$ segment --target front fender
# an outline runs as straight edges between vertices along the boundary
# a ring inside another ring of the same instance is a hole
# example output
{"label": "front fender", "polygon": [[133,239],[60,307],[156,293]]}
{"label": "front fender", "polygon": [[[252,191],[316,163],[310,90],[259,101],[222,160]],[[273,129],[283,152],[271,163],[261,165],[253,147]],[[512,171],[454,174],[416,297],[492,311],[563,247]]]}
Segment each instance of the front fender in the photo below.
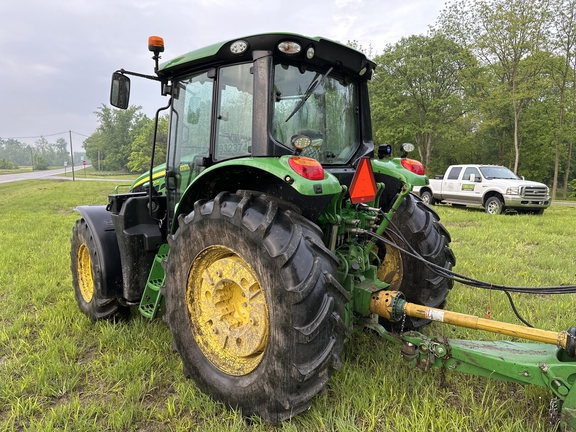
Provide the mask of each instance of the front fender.
{"label": "front fender", "polygon": [[103,295],[107,298],[122,296],[122,270],[120,254],[117,238],[111,215],[104,205],[88,205],[86,206],[78,206],[74,208],[82,217],[86,222],[89,227],[96,246],[99,263],[102,291]]}

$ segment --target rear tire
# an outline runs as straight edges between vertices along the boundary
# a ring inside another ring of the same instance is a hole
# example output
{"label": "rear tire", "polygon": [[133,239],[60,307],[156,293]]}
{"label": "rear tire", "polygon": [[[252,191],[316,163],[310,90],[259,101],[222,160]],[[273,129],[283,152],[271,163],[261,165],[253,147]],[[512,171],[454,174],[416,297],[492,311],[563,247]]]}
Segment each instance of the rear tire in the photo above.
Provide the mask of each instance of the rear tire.
{"label": "rear tire", "polygon": [[[383,261],[378,270],[378,278],[390,284],[392,290],[401,291],[409,302],[442,309],[446,303],[446,298],[453,285],[453,280],[438,275],[428,268],[425,263],[413,257],[402,253],[392,246],[386,245],[386,254]],[[409,194],[393,217],[392,221],[410,246],[426,260],[449,270],[456,264],[456,259],[449,245],[451,239],[449,233],[439,221],[439,216],[427,205],[415,196]],[[392,232],[396,229],[391,223],[384,234],[387,238],[404,249],[411,250],[400,238]],[[404,325],[404,329],[416,329],[428,324],[429,320],[407,317]]]}
{"label": "rear tire", "polygon": [[435,205],[435,200],[431,192],[427,191],[423,191],[421,195],[421,200],[428,205]]}
{"label": "rear tire", "polygon": [[341,367],[340,353],[348,330],[343,321],[348,294],[336,280],[337,259],[322,243],[320,229],[273,198],[249,192],[230,194],[223,192],[213,200],[196,202],[190,215],[179,217],[179,229],[169,239],[170,251],[166,264],[166,281],[162,291],[166,298],[166,320],[173,335],[173,344],[182,359],[185,375],[193,379],[203,392],[232,407],[241,409],[244,416],[256,414],[269,423],[276,423],[287,419],[309,408],[313,397],[324,390],[331,374]]}
{"label": "rear tire", "polygon": [[[76,222],[71,239],[71,267],[72,279],[76,300],[82,312],[94,323],[99,320],[108,319],[124,318],[130,314],[129,307],[122,306],[115,297],[107,297],[103,291],[103,280],[107,277],[102,272],[102,266],[100,262],[106,252],[99,249],[89,226],[83,218]],[[121,279],[121,275],[117,276]]]}

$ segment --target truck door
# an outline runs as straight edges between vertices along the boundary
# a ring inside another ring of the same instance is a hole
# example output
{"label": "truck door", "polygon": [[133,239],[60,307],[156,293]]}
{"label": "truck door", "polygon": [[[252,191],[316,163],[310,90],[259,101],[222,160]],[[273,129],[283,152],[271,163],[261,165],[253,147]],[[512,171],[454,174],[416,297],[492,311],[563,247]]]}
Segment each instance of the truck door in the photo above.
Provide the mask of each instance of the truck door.
{"label": "truck door", "polygon": [[482,178],[479,171],[476,167],[466,167],[459,183],[459,191],[460,199],[471,205],[482,205],[482,184],[481,182]]}
{"label": "truck door", "polygon": [[462,170],[462,166],[453,166],[449,171],[442,181],[442,195],[444,199],[450,201],[454,200],[459,201],[459,182],[460,174]]}

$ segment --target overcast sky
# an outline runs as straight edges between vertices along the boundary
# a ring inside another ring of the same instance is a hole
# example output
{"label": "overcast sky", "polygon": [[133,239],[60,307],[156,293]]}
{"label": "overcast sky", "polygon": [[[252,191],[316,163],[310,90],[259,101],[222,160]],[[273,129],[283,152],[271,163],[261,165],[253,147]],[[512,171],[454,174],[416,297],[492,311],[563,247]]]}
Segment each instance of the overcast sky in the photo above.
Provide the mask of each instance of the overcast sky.
{"label": "overcast sky", "polygon": [[[42,135],[51,143],[60,138],[69,139],[68,130],[73,131],[72,138],[75,151],[81,150],[81,142],[97,128],[96,109],[109,101],[110,78],[113,71],[121,68],[149,74],[153,73],[153,62],[147,48],[148,35],[163,36],[166,48],[161,61],[165,61],[184,53],[206,45],[242,36],[266,32],[286,32],[325,37],[345,43],[355,39],[365,48],[371,44],[376,52],[381,52],[386,45],[397,42],[401,37],[426,33],[429,25],[433,25],[444,4],[444,0],[52,0],[0,0],[0,139],[15,138],[22,142],[32,144]],[[167,100],[159,95],[159,84],[138,78],[132,78],[131,104],[140,105],[150,118]]]}

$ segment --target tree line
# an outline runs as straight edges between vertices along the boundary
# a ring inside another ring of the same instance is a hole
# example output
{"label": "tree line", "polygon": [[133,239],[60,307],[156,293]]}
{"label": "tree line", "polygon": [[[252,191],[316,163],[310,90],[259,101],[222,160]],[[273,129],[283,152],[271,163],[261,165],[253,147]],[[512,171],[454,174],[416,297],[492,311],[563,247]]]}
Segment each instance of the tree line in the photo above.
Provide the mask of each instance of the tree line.
{"label": "tree line", "polygon": [[[56,142],[49,142],[46,138],[42,137],[32,145],[26,144],[21,142],[16,139],[0,139],[0,169],[16,169],[22,166],[31,166],[36,170],[44,170],[50,167],[62,167],[65,165],[71,165],[71,161],[68,142],[62,138],[57,139]],[[81,158],[85,154],[82,152],[74,152],[74,161],[76,165],[81,164]]]}
{"label": "tree line", "polygon": [[[98,119],[99,125],[94,133],[84,141],[83,146],[89,159],[93,161],[92,164],[96,169],[109,171],[142,172],[149,169],[154,127],[154,121],[141,112],[142,106],[131,106],[125,110],[117,110],[103,104],[95,113]],[[155,160],[155,165],[165,163],[168,132],[168,116],[160,117],[156,141]]]}
{"label": "tree line", "polygon": [[[555,196],[559,189],[565,199],[570,189],[576,189],[576,164],[572,164],[576,132],[576,0],[456,0],[447,4],[426,35],[413,35],[386,46],[379,55],[371,45],[367,53],[377,64],[375,75],[369,84],[374,140],[378,143],[414,142],[429,177],[443,172],[448,165],[459,163],[497,164],[507,166],[519,175],[548,184]],[[141,112],[141,107],[132,106],[123,112],[103,105],[96,111],[99,127],[84,143],[87,156],[98,169],[142,172],[148,169],[154,122]],[[169,119],[165,116],[160,119],[155,165],[165,161]],[[363,50],[356,42],[348,42],[356,48]]]}
{"label": "tree line", "polygon": [[448,165],[456,163],[477,163],[505,165],[518,174],[551,185],[553,197],[559,189],[565,199],[576,170],[572,163],[576,131],[576,0],[458,0],[448,3],[426,35],[411,36],[389,45],[373,59],[378,65],[370,90],[375,140],[379,142],[414,142],[429,175],[443,173]]}

